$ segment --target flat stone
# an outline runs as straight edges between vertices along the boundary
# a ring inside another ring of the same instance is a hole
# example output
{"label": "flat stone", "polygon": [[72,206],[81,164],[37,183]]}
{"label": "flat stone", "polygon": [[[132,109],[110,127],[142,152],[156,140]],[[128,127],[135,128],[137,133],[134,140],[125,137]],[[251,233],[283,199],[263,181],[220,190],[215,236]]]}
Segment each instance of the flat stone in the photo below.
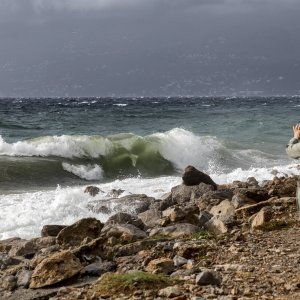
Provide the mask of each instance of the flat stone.
{"label": "flat stone", "polygon": [[46,258],[39,263],[34,270],[32,275],[30,284],[30,288],[39,288],[52,285],[56,283],[60,282],[73,276],[77,274],[81,271],[82,267],[78,258],[69,251],[61,251],[63,252],[56,253]]}

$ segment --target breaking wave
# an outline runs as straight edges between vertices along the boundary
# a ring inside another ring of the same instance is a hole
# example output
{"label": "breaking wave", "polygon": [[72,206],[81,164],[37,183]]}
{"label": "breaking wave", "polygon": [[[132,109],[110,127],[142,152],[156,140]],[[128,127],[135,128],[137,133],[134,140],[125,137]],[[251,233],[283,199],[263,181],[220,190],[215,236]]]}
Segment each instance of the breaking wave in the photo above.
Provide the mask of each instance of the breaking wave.
{"label": "breaking wave", "polygon": [[175,128],[166,132],[152,134],[144,137],[128,133],[106,136],[74,136],[70,135],[54,136],[47,136],[11,143],[7,142],[0,136],[0,159],[2,170],[0,177],[0,182],[17,181],[25,183],[29,180],[34,181],[37,185],[41,182],[49,182],[61,183],[79,180],[106,180],[133,176],[152,177],[177,174],[188,165],[192,165],[206,172],[214,174],[226,174],[238,168],[263,167],[271,167],[276,165],[287,164],[284,157],[269,154],[253,149],[238,149],[228,148],[225,143],[212,136],[198,136],[191,132],[180,128]]}

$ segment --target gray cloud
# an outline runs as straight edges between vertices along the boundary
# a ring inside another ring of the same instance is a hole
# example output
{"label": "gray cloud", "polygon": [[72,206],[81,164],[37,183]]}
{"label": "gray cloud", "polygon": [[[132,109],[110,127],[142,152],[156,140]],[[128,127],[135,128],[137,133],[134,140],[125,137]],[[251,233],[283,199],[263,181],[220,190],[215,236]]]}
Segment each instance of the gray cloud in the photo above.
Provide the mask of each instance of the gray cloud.
{"label": "gray cloud", "polygon": [[84,1],[72,0],[0,0],[0,91],[6,96],[60,96],[69,95],[76,96],[127,95],[188,95],[193,94],[202,95],[252,93],[273,94],[300,93],[297,79],[300,75],[300,23],[299,18],[300,2],[293,0],[207,0],[203,1],[195,0],[88,0]]}

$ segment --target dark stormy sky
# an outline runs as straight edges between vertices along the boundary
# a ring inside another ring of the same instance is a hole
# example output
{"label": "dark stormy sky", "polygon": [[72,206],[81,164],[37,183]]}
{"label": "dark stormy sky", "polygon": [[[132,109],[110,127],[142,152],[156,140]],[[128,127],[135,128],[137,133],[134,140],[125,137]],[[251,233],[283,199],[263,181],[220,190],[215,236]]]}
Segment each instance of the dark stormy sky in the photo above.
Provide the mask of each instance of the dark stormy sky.
{"label": "dark stormy sky", "polygon": [[46,97],[59,96],[127,96],[206,95],[257,95],[300,94],[300,0],[0,0],[0,96]]}

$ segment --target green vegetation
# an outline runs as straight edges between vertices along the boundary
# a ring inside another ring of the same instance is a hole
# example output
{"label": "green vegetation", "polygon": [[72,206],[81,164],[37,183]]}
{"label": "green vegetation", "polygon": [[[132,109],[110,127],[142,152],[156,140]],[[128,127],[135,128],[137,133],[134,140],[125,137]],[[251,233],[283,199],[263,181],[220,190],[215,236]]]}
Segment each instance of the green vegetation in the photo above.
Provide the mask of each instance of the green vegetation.
{"label": "green vegetation", "polygon": [[271,220],[273,221],[265,222],[267,223],[261,225],[256,228],[263,231],[269,231],[285,229],[291,227],[293,224],[294,223],[290,221],[278,220]]}
{"label": "green vegetation", "polygon": [[110,295],[118,293],[119,294],[129,294],[133,292],[137,288],[143,290],[158,290],[160,289],[176,283],[176,281],[163,274],[156,274],[148,273],[140,271],[135,271],[137,272],[133,272],[122,274],[108,273],[102,276],[99,282],[92,291],[100,295]]}
{"label": "green vegetation", "polygon": [[213,234],[210,232],[206,230],[202,230],[193,234],[187,238],[185,239],[188,240],[192,240],[211,239],[215,238],[214,234]]}

